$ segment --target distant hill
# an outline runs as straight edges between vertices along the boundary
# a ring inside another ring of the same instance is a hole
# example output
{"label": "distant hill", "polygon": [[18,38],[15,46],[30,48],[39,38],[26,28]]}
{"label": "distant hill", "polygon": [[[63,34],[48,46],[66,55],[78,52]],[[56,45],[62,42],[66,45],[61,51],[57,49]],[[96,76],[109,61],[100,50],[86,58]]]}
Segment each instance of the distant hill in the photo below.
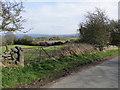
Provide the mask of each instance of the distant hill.
{"label": "distant hill", "polygon": [[[41,34],[17,34],[15,35],[19,38],[21,38],[26,35],[34,37],[44,37],[55,36],[53,35]],[[78,36],[78,34],[64,34],[62,35],[56,35],[59,36],[63,37],[72,36]]]}

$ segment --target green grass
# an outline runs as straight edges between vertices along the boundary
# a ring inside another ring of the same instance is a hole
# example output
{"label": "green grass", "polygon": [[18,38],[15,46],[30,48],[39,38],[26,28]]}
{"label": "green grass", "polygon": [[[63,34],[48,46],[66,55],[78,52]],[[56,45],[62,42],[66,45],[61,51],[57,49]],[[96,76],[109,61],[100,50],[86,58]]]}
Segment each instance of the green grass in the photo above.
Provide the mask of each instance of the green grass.
{"label": "green grass", "polygon": [[120,54],[120,50],[112,50],[104,52],[100,52],[89,54],[82,54],[67,56],[63,58],[60,58],[56,60],[47,60],[42,62],[32,63],[32,65],[23,67],[4,67],[2,70],[2,84],[4,88],[11,88],[15,86],[17,84],[19,84],[25,82],[33,81],[39,78],[44,78],[49,76],[53,76],[57,74],[57,73],[62,71],[64,69],[72,68],[80,65],[84,63],[89,62],[96,59],[103,58],[103,57],[113,55],[118,53],[119,52]]}
{"label": "green grass", "polygon": [[[10,49],[15,47],[16,46],[20,46],[22,48],[30,48],[37,47],[39,46],[34,46],[22,45],[8,45],[8,49],[10,50]],[[5,51],[7,49],[5,48],[7,47],[4,46],[0,47],[1,49],[2,47],[2,51]]]}
{"label": "green grass", "polygon": [[59,45],[57,46],[50,46],[43,48],[46,50],[57,50],[62,48],[63,47],[65,46],[63,45]]}

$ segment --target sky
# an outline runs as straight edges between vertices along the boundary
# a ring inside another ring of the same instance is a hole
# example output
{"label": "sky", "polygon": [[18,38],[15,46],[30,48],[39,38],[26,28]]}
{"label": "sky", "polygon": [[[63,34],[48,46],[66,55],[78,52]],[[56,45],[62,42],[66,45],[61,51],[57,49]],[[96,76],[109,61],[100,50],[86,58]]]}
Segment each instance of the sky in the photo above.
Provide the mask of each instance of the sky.
{"label": "sky", "polygon": [[78,30],[79,26],[80,23],[85,21],[85,16],[87,13],[88,12],[93,12],[95,9],[95,7],[99,8],[105,11],[109,18],[112,19],[117,20],[118,18],[118,1],[120,0],[23,0],[24,2],[23,1],[25,12],[23,13],[23,17],[28,21],[23,24],[23,25],[25,28],[25,30],[27,30],[31,29],[32,30],[27,33],[32,34],[50,34],[54,35],[67,34],[73,34],[77,33],[77,28]]}

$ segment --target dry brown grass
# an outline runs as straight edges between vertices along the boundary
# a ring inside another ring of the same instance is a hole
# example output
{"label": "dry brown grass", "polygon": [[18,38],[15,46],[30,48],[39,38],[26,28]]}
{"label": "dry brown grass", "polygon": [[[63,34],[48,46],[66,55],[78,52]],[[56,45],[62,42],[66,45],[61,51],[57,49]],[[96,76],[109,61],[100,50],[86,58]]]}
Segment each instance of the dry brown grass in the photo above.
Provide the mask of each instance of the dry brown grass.
{"label": "dry brown grass", "polygon": [[105,51],[110,50],[117,50],[118,48],[119,47],[112,45],[107,46],[109,47],[104,47]]}
{"label": "dry brown grass", "polygon": [[62,50],[59,50],[59,56],[64,56],[73,55],[81,53],[91,53],[96,52],[96,48],[95,50],[94,46],[87,44],[68,44],[64,47],[60,49]]}

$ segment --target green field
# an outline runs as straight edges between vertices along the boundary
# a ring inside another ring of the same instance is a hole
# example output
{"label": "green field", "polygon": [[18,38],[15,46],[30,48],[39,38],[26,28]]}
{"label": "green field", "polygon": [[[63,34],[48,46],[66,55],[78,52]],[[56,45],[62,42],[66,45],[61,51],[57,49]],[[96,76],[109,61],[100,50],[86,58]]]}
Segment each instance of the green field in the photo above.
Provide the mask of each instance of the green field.
{"label": "green field", "polygon": [[[48,46],[48,47],[43,47],[44,50],[41,49],[40,48],[33,48],[33,49],[24,49],[24,55],[25,55],[25,62],[27,65],[28,63],[36,62],[36,61],[39,62],[39,61],[41,62],[42,61],[46,60],[46,59],[52,58],[56,56],[58,56],[58,52],[61,48],[64,47],[64,45],[60,45],[60,46]],[[44,51],[45,50],[45,51]],[[46,53],[47,52],[47,53]]]}
{"label": "green field", "polygon": [[[39,46],[34,46],[22,45],[8,45],[8,49],[10,50],[12,48],[16,46],[20,46],[22,48],[30,48],[37,47]],[[2,50],[3,52],[7,49],[6,48],[5,46],[2,46]]]}

